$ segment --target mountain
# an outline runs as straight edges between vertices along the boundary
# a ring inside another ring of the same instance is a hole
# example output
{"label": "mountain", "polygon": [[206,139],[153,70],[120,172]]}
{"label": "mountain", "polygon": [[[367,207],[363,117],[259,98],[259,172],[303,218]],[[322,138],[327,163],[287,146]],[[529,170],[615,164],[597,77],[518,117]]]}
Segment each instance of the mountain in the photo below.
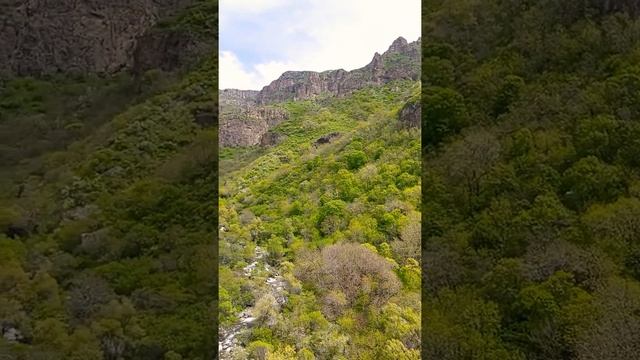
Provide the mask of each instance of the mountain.
{"label": "mountain", "polygon": [[294,101],[308,99],[324,95],[344,95],[369,85],[380,85],[391,81],[404,79],[417,81],[420,77],[420,39],[409,44],[404,38],[400,37],[391,44],[388,50],[381,55],[376,53],[370,63],[362,68],[347,72],[341,69],[321,72],[301,71],[289,71],[282,74],[279,78],[263,88],[257,95],[256,100],[258,104],[266,104],[290,100]]}
{"label": "mountain", "polygon": [[296,101],[331,96],[343,96],[368,86],[379,85],[398,80],[410,80],[417,81],[420,77],[420,39],[409,44],[404,38],[398,37],[382,55],[376,53],[370,63],[364,67],[352,71],[334,70],[321,72],[305,71],[287,71],[260,91],[225,89],[220,92],[220,146],[252,146],[271,142],[263,140],[270,128],[287,119],[287,114],[275,107],[268,105],[291,101]]}
{"label": "mountain", "polygon": [[26,1],[3,1],[0,7],[0,175],[0,359],[216,359],[216,253],[217,145],[217,61],[212,50],[217,48],[217,1],[117,1],[32,0]]}
{"label": "mountain", "polygon": [[220,150],[219,249],[219,351],[221,360],[242,358],[307,359],[418,359],[420,352],[420,171],[420,81],[419,42],[409,44],[399,38],[384,55],[377,54],[369,65],[355,71],[287,72],[260,91],[221,90],[221,139],[227,145]]}

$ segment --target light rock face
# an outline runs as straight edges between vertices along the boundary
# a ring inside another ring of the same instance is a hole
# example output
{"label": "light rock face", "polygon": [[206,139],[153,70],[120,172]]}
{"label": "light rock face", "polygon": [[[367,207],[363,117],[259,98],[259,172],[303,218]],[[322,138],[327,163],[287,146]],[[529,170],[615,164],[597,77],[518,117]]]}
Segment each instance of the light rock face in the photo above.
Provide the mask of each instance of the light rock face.
{"label": "light rock face", "polygon": [[248,112],[242,112],[232,115],[221,113],[221,118],[226,117],[227,121],[221,122],[219,129],[219,139],[221,147],[240,147],[251,146],[259,144],[261,138],[268,130],[267,122],[261,118],[254,112],[246,111]]}
{"label": "light rock face", "polygon": [[351,71],[341,69],[321,72],[305,71],[287,71],[260,91],[228,89],[220,91],[219,103],[221,111],[220,116],[219,140],[222,147],[252,146],[257,145],[268,146],[277,143],[272,134],[267,134],[268,130],[289,117],[283,109],[267,105],[292,100],[312,99],[322,96],[341,96],[370,85],[381,85],[394,80],[411,80],[416,81],[420,79],[421,39],[409,44],[402,36],[392,43],[388,50],[383,55],[376,53],[370,63],[362,68]]}
{"label": "light rock face", "polygon": [[135,53],[141,36],[159,20],[192,4],[195,0],[116,0],[110,1],[96,0],[4,0],[0,7],[0,74],[33,75],[49,74],[58,72],[99,73],[113,73],[133,67]]}
{"label": "light rock face", "polygon": [[252,106],[248,105],[244,106],[226,106],[221,104],[221,113],[220,118],[225,120],[220,122],[219,131],[220,146],[228,146],[232,147],[245,146],[251,146],[261,144],[271,144],[270,140],[265,138],[269,129],[288,119],[288,114],[284,109],[267,106]]}
{"label": "light rock face", "polygon": [[236,106],[251,105],[255,104],[259,91],[249,90],[226,89],[219,92],[219,102],[221,106]]}
{"label": "light rock face", "polygon": [[325,94],[338,94],[344,91],[340,88],[349,73],[341,68],[340,70],[326,71],[321,73],[309,71],[288,71],[284,73],[276,80],[264,88],[258,95],[257,102],[263,104],[286,101],[287,100],[299,100],[311,98],[318,95]]}
{"label": "light rock face", "polygon": [[288,114],[284,109],[270,106],[262,106],[257,103],[258,91],[248,90],[226,89],[219,92],[219,102],[221,111],[220,115],[219,136],[220,146],[227,147],[249,146],[260,145],[266,146],[274,144],[277,140],[267,133],[269,129],[288,119]]}

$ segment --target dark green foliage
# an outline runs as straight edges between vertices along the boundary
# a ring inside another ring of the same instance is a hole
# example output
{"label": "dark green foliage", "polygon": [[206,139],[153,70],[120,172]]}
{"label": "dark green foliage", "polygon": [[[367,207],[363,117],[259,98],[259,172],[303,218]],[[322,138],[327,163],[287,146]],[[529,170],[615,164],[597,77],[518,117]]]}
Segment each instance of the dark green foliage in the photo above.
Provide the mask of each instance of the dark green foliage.
{"label": "dark green foliage", "polygon": [[20,78],[0,79],[0,142],[2,146],[2,154],[0,158],[0,165],[7,168],[24,160],[62,149],[74,141],[85,137],[128,105],[140,100],[138,95],[144,96],[149,94],[136,94],[130,76],[125,74],[106,78],[88,75],[73,80],[59,76],[51,76],[47,78]]}
{"label": "dark green foliage", "polygon": [[428,87],[423,90],[423,108],[422,113],[423,143],[427,146],[439,144],[445,137],[456,133],[461,130],[465,124],[466,118],[466,110],[463,97],[453,89],[436,87]]}
{"label": "dark green foliage", "polygon": [[509,106],[518,98],[520,90],[524,85],[524,80],[517,76],[512,75],[508,75],[504,80],[504,82],[498,91],[493,107],[493,111],[492,115],[496,117],[508,111]]}
{"label": "dark green foliage", "polygon": [[582,207],[592,201],[608,202],[613,200],[618,196],[624,193],[625,187],[622,170],[613,166],[604,163],[593,155],[579,160],[575,163],[563,174],[564,182],[563,190],[566,189],[565,195],[568,204],[574,207]]}
{"label": "dark green foliage", "polygon": [[170,29],[168,30],[186,31],[201,37],[207,36],[212,37],[218,35],[217,31],[218,11],[217,1],[205,0],[199,0],[185,11],[179,13],[171,19],[166,19],[160,22],[157,26],[160,30]]}
{"label": "dark green foliage", "polygon": [[629,314],[638,304],[634,297],[638,287],[638,193],[640,149],[638,145],[638,52],[640,48],[640,22],[636,8],[630,2],[504,1],[457,0],[428,2],[423,25],[425,68],[443,74],[422,74],[426,82],[443,88],[426,88],[423,97],[423,140],[427,148],[423,156],[423,221],[425,285],[423,289],[426,324],[423,358],[452,359],[629,359],[637,357],[639,316]]}
{"label": "dark green foliage", "polygon": [[367,156],[366,155],[363,151],[359,150],[353,150],[345,155],[345,157],[349,170],[356,170],[360,168],[365,164],[367,160]]}

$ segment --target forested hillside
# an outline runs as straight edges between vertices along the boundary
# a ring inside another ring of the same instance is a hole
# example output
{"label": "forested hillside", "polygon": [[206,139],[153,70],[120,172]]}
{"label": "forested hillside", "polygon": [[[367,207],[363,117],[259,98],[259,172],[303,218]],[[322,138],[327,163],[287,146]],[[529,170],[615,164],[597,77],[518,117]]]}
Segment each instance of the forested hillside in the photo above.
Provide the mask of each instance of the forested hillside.
{"label": "forested hillside", "polygon": [[640,352],[640,26],[636,1],[564,1],[439,0],[427,2],[423,16],[423,231],[424,300],[423,359],[574,359],[635,360]]}
{"label": "forested hillside", "polygon": [[[346,94],[317,93],[307,99],[294,99],[284,90],[277,95],[291,99],[268,104],[287,116],[269,129],[246,126],[274,141],[255,146],[221,148],[219,277],[220,359],[420,359],[420,150],[419,121],[411,121],[420,97],[420,82],[399,78],[379,84],[363,84],[361,88]],[[400,64],[413,64],[411,68],[396,69],[405,74],[417,73],[419,58],[416,50],[413,59],[408,53],[393,55]],[[247,119],[225,118],[228,127],[245,126]],[[359,80],[370,75],[370,68],[365,67]],[[269,91],[279,85],[275,82],[263,91]],[[314,80],[313,74],[297,74]],[[228,136],[238,136],[237,132],[227,131]],[[256,138],[244,130],[246,138]],[[258,117],[249,121],[264,121]]]}
{"label": "forested hillside", "polygon": [[[34,61],[48,58],[56,49],[31,49],[29,56],[12,58],[16,72],[4,74],[0,81],[0,131],[3,143],[0,166],[0,359],[214,359],[216,320],[214,296],[217,287],[215,246],[217,156],[216,113],[217,64],[212,50],[217,47],[213,29],[217,26],[216,1],[183,1],[137,38],[136,59],[122,59],[125,70],[114,72],[92,72],[109,58],[98,58],[99,64],[90,63],[72,72],[48,72],[51,68],[73,66],[74,51],[89,54],[68,38],[54,41],[67,41],[69,60],[44,64]],[[110,18],[111,5],[89,2],[77,8],[60,1],[57,5],[77,12],[65,13],[69,22],[81,21],[88,27],[83,39],[104,35],[87,20],[85,11],[102,18],[107,27],[123,19]],[[43,20],[27,24],[37,29],[33,36],[48,36],[65,28],[46,28],[60,20],[57,7],[44,15],[36,2],[13,8],[8,4],[3,10],[16,11],[16,24],[24,11]],[[181,41],[199,46],[199,55],[187,63],[167,55],[173,50],[186,51]],[[158,50],[159,43],[169,46],[152,61],[142,56]],[[154,12],[151,1],[121,6],[149,6],[145,11]],[[1,32],[0,42],[11,43],[10,33]],[[95,50],[106,56],[110,49]],[[17,47],[12,56],[26,50]],[[145,24],[127,23],[132,27]]]}

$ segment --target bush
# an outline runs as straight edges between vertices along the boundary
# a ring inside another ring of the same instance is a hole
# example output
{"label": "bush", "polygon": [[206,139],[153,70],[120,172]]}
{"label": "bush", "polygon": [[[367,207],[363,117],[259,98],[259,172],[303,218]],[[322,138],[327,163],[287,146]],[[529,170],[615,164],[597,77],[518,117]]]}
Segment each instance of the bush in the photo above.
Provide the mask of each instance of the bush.
{"label": "bush", "polygon": [[262,341],[254,341],[249,344],[247,348],[252,357],[257,360],[267,360],[269,355],[272,353],[274,348],[272,344]]}
{"label": "bush", "polygon": [[[379,255],[359,244],[341,244],[328,246],[318,253],[308,253],[305,258],[300,260],[295,275],[302,280],[314,284],[329,298],[327,302],[333,305],[337,304],[336,300],[344,297],[346,304],[351,306],[364,296],[367,300],[365,305],[380,306],[399,291],[400,283],[393,270],[392,265]],[[336,306],[332,306],[332,311]]]}

